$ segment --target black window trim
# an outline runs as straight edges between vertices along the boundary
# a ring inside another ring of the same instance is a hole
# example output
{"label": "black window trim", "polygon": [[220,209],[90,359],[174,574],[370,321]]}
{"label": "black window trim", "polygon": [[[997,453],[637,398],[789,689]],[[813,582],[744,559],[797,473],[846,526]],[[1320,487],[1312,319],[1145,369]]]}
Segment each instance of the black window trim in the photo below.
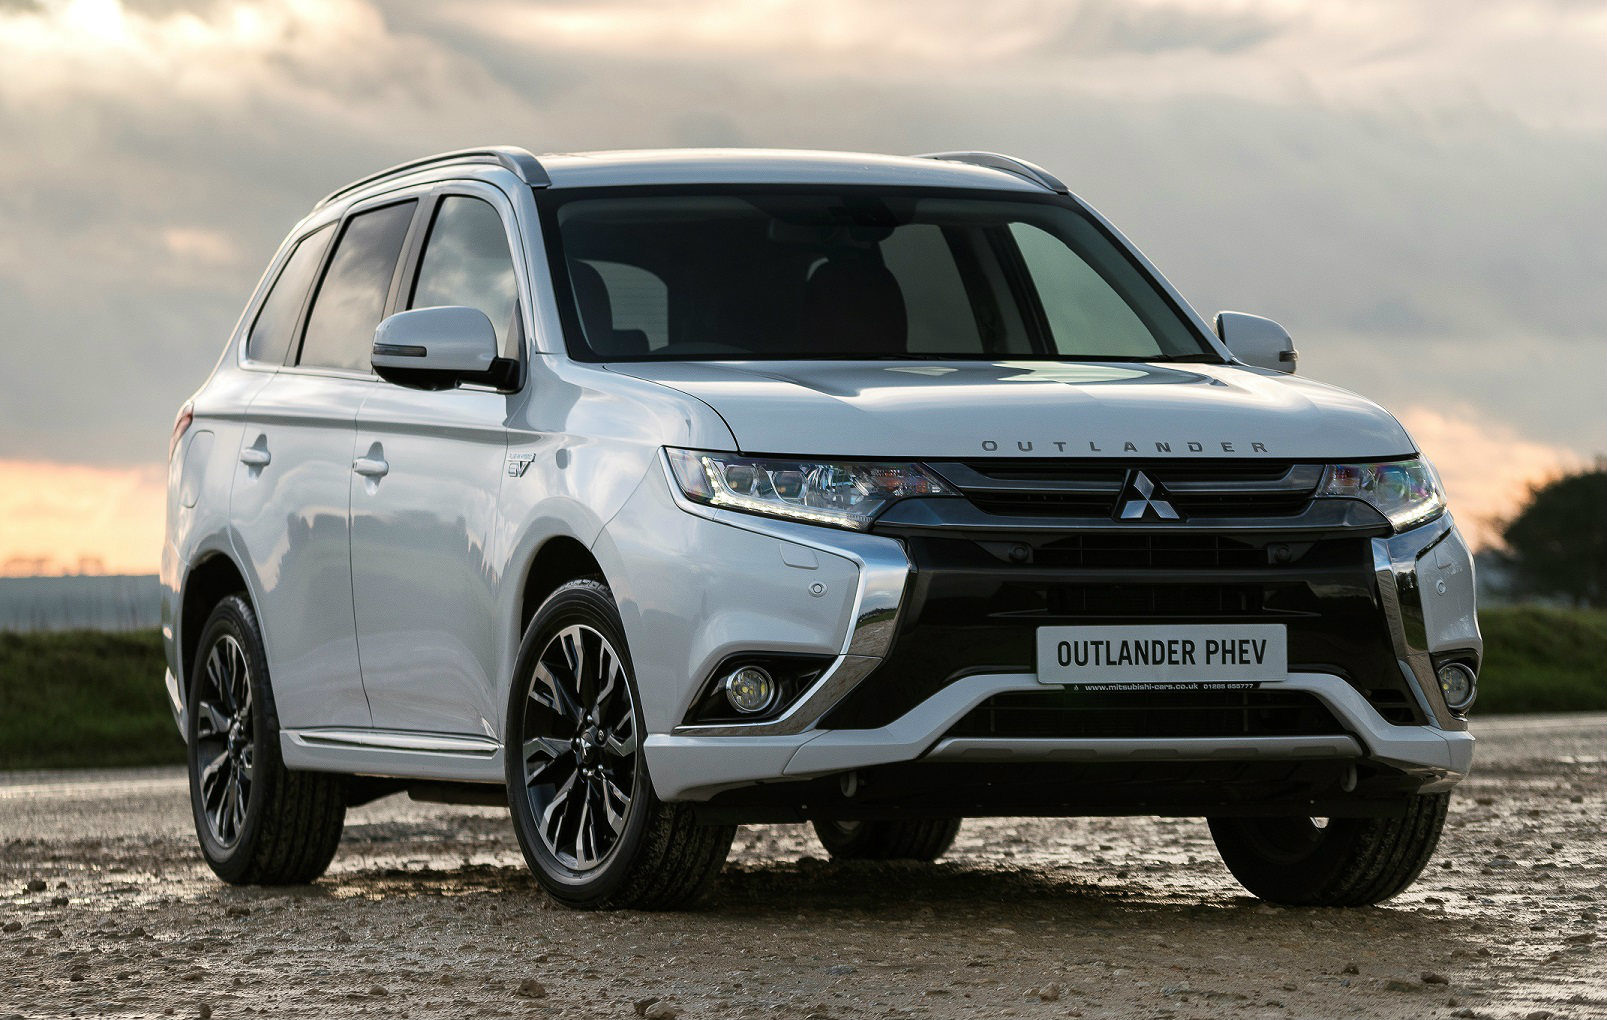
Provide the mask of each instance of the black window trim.
{"label": "black window trim", "polygon": [[[910,185],[813,184],[806,182],[779,184],[729,182],[714,184],[601,185],[588,187],[539,189],[533,193],[558,316],[563,334],[564,350],[572,361],[589,364],[700,361],[759,361],[776,359],[731,356],[671,358],[647,356],[599,356],[585,342],[564,252],[558,215],[561,206],[572,201],[600,198],[622,198],[658,196],[729,195],[736,191],[758,194],[786,194],[818,189],[844,193],[916,193],[931,196],[1000,201],[1018,201],[1061,206],[1077,214],[1116,250],[1138,276],[1149,283],[1155,295],[1200,344],[1200,354],[1220,357],[1219,340],[1202,329],[1194,316],[1160,274],[1139,257],[1131,244],[1117,234],[1098,214],[1066,195],[983,188],[965,188]],[[1012,355],[1013,360],[1075,361],[1053,353],[1025,358]],[[1221,358],[1221,364],[1232,364],[1230,356]],[[982,357],[957,360],[988,360]]]}

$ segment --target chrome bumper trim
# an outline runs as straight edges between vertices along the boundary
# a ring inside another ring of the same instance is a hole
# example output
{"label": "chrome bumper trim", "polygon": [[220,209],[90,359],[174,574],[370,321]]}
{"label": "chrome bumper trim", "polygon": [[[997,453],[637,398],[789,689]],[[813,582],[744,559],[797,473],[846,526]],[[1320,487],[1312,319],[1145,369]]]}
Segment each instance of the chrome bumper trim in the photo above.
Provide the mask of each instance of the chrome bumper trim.
{"label": "chrome bumper trim", "polygon": [[393,751],[456,755],[483,758],[493,757],[502,748],[500,742],[487,737],[446,735],[414,732],[328,728],[286,729],[281,731],[282,738],[301,746],[316,747],[374,748]]}
{"label": "chrome bumper trim", "polygon": [[164,685],[168,698],[170,709],[181,738],[187,740],[187,713],[184,699],[181,694],[177,679],[169,668],[164,671]]}
{"label": "chrome bumper trim", "polygon": [[967,677],[945,688],[886,726],[863,730],[827,730],[788,735],[665,734],[649,736],[645,744],[657,795],[664,800],[704,800],[721,790],[753,783],[816,776],[934,756],[952,759],[963,749],[967,761],[982,753],[1000,761],[1064,760],[1088,753],[1111,760],[1144,760],[1132,754],[1156,754],[1156,760],[1189,760],[1168,749],[1184,749],[1209,761],[1225,758],[1282,759],[1358,757],[1432,775],[1427,791],[1449,788],[1465,776],[1471,767],[1474,740],[1470,733],[1427,726],[1399,726],[1386,721],[1345,679],[1328,674],[1298,673],[1266,687],[1308,691],[1323,701],[1349,732],[1320,738],[1259,737],[1229,738],[1189,746],[1200,738],[1078,740],[1072,741],[1002,738],[948,738],[944,736],[961,717],[986,699],[998,693],[1050,689],[1031,674],[987,674]]}
{"label": "chrome bumper trim", "polygon": [[1393,537],[1371,539],[1371,545],[1379,595],[1388,623],[1391,640],[1402,672],[1420,708],[1433,723],[1442,729],[1466,731],[1467,721],[1449,711],[1438,685],[1427,638],[1422,597],[1418,574],[1418,561],[1452,533],[1454,522],[1449,513],[1444,513],[1434,521]]}
{"label": "chrome bumper trim", "polygon": [[926,756],[924,760],[953,760],[973,762],[1055,761],[1180,761],[1360,758],[1364,751],[1354,738],[1347,735],[1255,738],[1090,738],[1074,739],[1032,738],[1003,740],[992,738],[949,738],[940,741]]}

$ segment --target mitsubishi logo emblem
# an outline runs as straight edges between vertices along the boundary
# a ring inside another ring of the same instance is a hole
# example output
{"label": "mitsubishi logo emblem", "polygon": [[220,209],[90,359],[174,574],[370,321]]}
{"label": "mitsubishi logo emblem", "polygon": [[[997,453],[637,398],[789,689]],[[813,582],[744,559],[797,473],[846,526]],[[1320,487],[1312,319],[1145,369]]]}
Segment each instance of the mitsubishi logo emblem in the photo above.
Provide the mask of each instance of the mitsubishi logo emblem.
{"label": "mitsubishi logo emblem", "polygon": [[1155,519],[1176,521],[1181,519],[1180,515],[1159,487],[1142,470],[1132,470],[1129,475],[1117,502],[1116,519],[1124,521],[1141,521],[1153,514]]}

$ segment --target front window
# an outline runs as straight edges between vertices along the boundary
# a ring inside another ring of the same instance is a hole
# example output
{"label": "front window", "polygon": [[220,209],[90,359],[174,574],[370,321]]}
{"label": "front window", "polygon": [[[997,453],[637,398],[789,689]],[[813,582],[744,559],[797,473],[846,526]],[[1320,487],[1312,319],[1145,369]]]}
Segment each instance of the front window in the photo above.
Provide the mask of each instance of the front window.
{"label": "front window", "polygon": [[957,191],[732,187],[601,189],[548,192],[541,197],[552,264],[571,352],[577,358],[602,361],[905,358],[1103,360],[1222,360],[1159,287],[1105,231],[1064,200]]}

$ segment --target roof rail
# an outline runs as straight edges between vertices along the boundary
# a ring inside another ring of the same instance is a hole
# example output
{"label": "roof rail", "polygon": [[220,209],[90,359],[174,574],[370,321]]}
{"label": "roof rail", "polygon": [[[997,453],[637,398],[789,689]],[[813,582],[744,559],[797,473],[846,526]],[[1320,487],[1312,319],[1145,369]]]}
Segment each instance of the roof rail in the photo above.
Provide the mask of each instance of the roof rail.
{"label": "roof rail", "polygon": [[926,158],[971,164],[1014,174],[1055,193],[1069,194],[1069,187],[1037,165],[1007,155],[982,151],[956,151],[921,154],[918,158]]}
{"label": "roof rail", "polygon": [[457,150],[399,164],[360,179],[331,193],[318,202],[315,208],[324,206],[340,197],[382,181],[435,166],[456,163],[496,164],[514,173],[526,185],[533,188],[545,188],[551,185],[550,178],[535,156],[523,148],[507,146],[495,146],[483,148]]}

